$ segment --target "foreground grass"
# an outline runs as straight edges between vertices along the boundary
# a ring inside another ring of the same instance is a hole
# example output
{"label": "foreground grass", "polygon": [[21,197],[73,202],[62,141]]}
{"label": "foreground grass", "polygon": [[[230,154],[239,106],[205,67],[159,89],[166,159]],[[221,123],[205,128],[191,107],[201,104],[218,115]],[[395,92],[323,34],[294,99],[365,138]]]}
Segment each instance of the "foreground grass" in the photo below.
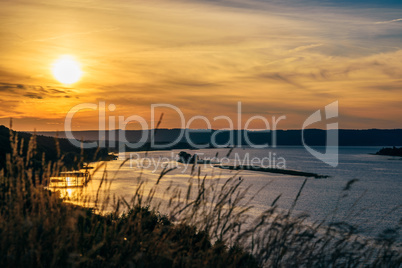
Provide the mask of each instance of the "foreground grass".
{"label": "foreground grass", "polygon": [[245,253],[242,249],[234,247],[229,249],[222,243],[218,242],[212,245],[206,233],[197,232],[195,228],[187,225],[174,225],[165,217],[161,217],[147,208],[135,207],[127,213],[121,216],[110,215],[104,216],[94,214],[92,210],[68,205],[50,199],[41,200],[45,202],[53,202],[44,211],[36,206],[25,210],[23,214],[5,218],[9,221],[1,223],[1,267],[65,267],[69,266],[88,267],[109,267],[113,266],[122,267],[128,266],[143,267],[186,267],[190,266],[203,267],[221,267],[225,266],[242,267],[257,267],[257,261],[249,254]]}
{"label": "foreground grass", "polygon": [[[41,181],[45,182],[63,168],[62,159],[54,163],[42,163],[41,173],[36,172],[30,163],[35,150],[35,139],[30,140],[28,153],[22,156],[18,149],[18,141],[11,139],[13,151],[7,158],[7,168],[0,172],[0,267],[129,267],[261,267],[400,267],[402,260],[400,248],[396,247],[399,227],[386,231],[374,240],[367,240],[358,236],[355,227],[343,222],[306,224],[306,215],[292,215],[293,206],[286,212],[277,210],[276,201],[253,222],[247,221],[250,200],[244,200],[247,190],[241,187],[242,181],[233,177],[220,184],[215,180],[206,180],[198,170],[193,170],[186,194],[174,187],[166,189],[169,199],[167,206],[169,217],[159,214],[153,201],[160,181],[169,170],[164,171],[156,183],[146,192],[143,182],[139,182],[137,190],[130,201],[109,196],[93,200],[94,208],[85,208],[62,202],[58,195],[45,190],[37,184]],[[107,189],[108,175],[104,170],[102,183]],[[345,186],[344,191],[348,191],[354,181]],[[295,204],[303,188],[304,183],[294,203]],[[91,200],[81,200],[86,205]],[[114,208],[106,212],[106,206]]]}

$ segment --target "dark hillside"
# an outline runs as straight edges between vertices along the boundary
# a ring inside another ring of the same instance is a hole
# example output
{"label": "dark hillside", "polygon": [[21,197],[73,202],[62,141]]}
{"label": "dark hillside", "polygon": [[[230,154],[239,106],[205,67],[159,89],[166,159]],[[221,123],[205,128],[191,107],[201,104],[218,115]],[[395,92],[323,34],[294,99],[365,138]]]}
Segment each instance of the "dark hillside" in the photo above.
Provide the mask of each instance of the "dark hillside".
{"label": "dark hillside", "polygon": [[[60,138],[56,139],[52,137],[40,136],[36,136],[37,148],[34,156],[33,165],[40,165],[42,162],[42,157],[44,156],[46,162],[56,160],[54,159],[59,159],[57,146],[59,148],[59,152],[63,159],[64,165],[68,168],[78,168],[77,165],[81,158],[81,148],[74,147],[66,138]],[[0,128],[0,169],[4,168],[6,163],[6,155],[13,153],[10,144],[10,129],[1,125]],[[82,161],[87,162],[104,159],[108,158],[108,150],[104,148],[98,151],[95,149],[87,149],[83,150]],[[18,143],[18,152],[21,148],[21,143],[23,143],[22,150],[22,154],[26,156],[29,141],[33,135],[29,133],[12,131],[13,135],[16,135]]]}

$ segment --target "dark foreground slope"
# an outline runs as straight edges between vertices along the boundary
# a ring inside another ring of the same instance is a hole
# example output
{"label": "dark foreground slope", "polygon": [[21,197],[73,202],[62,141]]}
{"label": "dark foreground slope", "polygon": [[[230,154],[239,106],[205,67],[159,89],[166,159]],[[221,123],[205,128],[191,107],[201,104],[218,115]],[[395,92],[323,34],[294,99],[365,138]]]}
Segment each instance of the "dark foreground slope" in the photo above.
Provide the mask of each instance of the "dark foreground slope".
{"label": "dark foreground slope", "polygon": [[[36,150],[34,157],[33,165],[41,165],[43,157],[46,162],[57,159],[63,156],[63,164],[69,168],[77,167],[76,162],[88,162],[101,159],[105,159],[108,157],[108,153],[107,149],[101,149],[97,151],[97,149],[89,149],[83,150],[81,155],[81,149],[72,145],[67,139],[61,138],[56,139],[52,137],[38,135],[36,138]],[[0,169],[5,168],[6,158],[6,154],[11,154],[12,150],[10,143],[10,129],[1,125],[0,128]],[[11,131],[12,134],[17,142],[18,151],[23,155],[27,154],[29,142],[33,135],[29,133]]]}

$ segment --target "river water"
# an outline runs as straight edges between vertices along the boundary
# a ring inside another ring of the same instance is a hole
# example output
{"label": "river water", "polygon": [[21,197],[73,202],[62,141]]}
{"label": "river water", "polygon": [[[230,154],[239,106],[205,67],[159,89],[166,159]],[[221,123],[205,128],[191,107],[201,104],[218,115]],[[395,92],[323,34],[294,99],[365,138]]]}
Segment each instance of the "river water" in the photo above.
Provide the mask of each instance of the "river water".
{"label": "river water", "polygon": [[[207,159],[217,156],[220,161],[232,164],[250,163],[253,159],[255,164],[301,171],[329,175],[327,179],[308,179],[295,207],[294,213],[308,213],[310,222],[326,219],[330,221],[345,221],[357,225],[363,235],[373,237],[386,228],[394,228],[402,218],[402,158],[373,155],[381,147],[339,147],[339,163],[338,167],[332,167],[322,162],[311,155],[302,147],[295,147],[287,146],[267,149],[235,148],[226,159],[229,149],[221,149],[185,150],[192,154],[197,153],[202,158]],[[140,177],[150,188],[158,179],[163,166],[176,167],[176,169],[163,176],[158,186],[157,198],[168,200],[170,196],[163,196],[162,192],[171,184],[184,190],[188,187],[192,164],[187,166],[176,162],[176,157],[179,150],[119,154],[119,160],[107,162],[107,169],[109,181],[114,178],[111,184],[109,193],[129,200],[136,191]],[[218,180],[222,183],[231,176],[242,177],[241,189],[251,186],[246,198],[255,197],[251,204],[254,208],[250,212],[250,216],[256,216],[269,207],[275,198],[281,194],[278,204],[279,208],[286,209],[290,208],[305,178],[296,176],[250,171],[232,171],[218,168],[211,164],[200,164],[201,175],[207,175],[207,180]],[[98,170],[84,192],[94,195],[98,188],[103,173]],[[346,184],[353,179],[358,179],[348,191],[343,191]],[[131,158],[122,167],[123,160],[131,156]],[[74,190],[68,189],[68,194],[72,195]]]}

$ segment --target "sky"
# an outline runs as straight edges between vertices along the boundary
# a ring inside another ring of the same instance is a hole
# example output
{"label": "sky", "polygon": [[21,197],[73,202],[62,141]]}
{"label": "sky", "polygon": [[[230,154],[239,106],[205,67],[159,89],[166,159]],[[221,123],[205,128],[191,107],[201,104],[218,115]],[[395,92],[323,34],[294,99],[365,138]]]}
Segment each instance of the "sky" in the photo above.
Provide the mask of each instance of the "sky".
{"label": "sky", "polygon": [[[2,0],[0,4],[0,124],[8,125],[12,117],[14,129],[24,131],[63,131],[66,115],[74,106],[85,103],[115,105],[115,111],[106,111],[107,117],[129,116],[136,115],[141,117],[150,125],[164,111],[161,127],[170,128],[182,127],[177,112],[169,108],[155,110],[156,118],[151,118],[151,104],[172,104],[183,113],[187,122],[196,116],[204,116],[210,120],[213,128],[229,128],[225,120],[212,121],[214,117],[224,115],[236,120],[238,101],[242,107],[241,129],[253,115],[268,118],[286,116],[278,125],[278,129],[300,129],[309,115],[335,101],[339,103],[339,128],[360,129],[378,128],[385,129],[402,128],[402,0],[370,1],[264,0],[175,0],[57,1],[34,1]],[[52,64],[62,55],[71,55],[80,63],[84,76],[76,83],[69,85],[58,82],[52,74]],[[78,111],[71,123],[74,130],[99,129],[98,110],[87,110]],[[206,128],[206,123],[195,118],[188,127],[193,128]],[[262,121],[255,120],[249,125],[253,128],[263,128]],[[133,121],[127,129],[139,129],[140,125]],[[325,123],[319,123],[311,127],[325,128]]]}

